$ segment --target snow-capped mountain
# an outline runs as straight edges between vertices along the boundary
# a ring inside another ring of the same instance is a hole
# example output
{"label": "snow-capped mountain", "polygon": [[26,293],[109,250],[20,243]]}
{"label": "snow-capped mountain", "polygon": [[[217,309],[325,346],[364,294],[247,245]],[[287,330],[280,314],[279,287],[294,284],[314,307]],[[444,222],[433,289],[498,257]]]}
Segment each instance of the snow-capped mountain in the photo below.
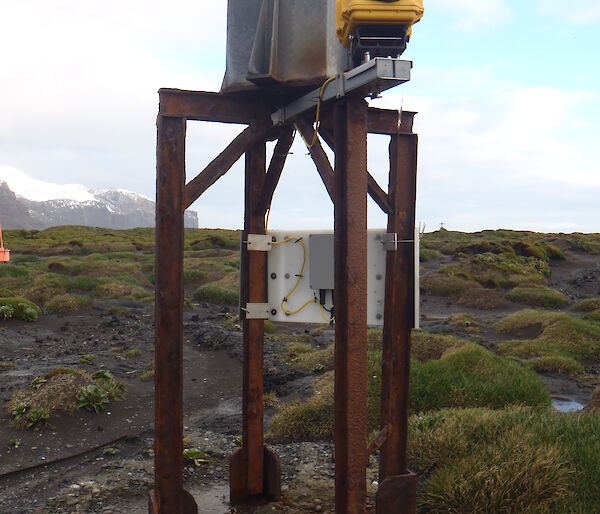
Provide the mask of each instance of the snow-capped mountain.
{"label": "snow-capped mountain", "polygon": [[[82,185],[59,185],[35,180],[14,169],[0,167],[0,220],[4,228],[40,229],[60,225],[80,225],[119,229],[155,226],[155,202],[137,193],[116,189],[88,190]],[[187,211],[185,217],[185,227],[197,228],[198,224],[197,212]]]}

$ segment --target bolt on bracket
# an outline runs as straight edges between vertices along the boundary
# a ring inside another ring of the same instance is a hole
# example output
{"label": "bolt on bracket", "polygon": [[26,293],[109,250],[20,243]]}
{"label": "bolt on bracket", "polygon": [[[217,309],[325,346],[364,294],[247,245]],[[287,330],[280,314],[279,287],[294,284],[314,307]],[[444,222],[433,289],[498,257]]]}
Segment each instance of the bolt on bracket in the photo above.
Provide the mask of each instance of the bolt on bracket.
{"label": "bolt on bracket", "polygon": [[244,310],[246,319],[252,319],[265,320],[269,318],[270,312],[270,305],[267,303],[248,303],[245,308],[241,308],[243,312]]}
{"label": "bolt on bracket", "polygon": [[258,251],[267,252],[271,251],[272,247],[272,243],[271,236],[266,235],[262,234],[248,234],[248,239],[246,242],[248,251]]}

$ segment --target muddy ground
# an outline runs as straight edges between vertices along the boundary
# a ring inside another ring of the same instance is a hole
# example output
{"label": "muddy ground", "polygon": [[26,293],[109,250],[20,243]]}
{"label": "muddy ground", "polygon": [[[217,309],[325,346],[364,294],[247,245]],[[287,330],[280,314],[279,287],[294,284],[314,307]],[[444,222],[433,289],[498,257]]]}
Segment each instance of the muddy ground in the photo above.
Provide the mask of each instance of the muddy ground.
{"label": "muddy ground", "polygon": [[[153,443],[153,381],[142,379],[153,363],[153,307],[134,303],[110,302],[72,316],[42,315],[34,324],[11,319],[0,326],[0,404],[4,405],[17,388],[28,387],[32,379],[58,367],[86,367],[90,372],[105,368],[127,384],[126,399],[112,403],[106,411],[96,414],[80,410],[71,415],[52,415],[49,426],[42,430],[20,430],[10,427],[11,415],[0,409],[0,512],[15,513],[36,512],[147,513],[147,490],[152,487]],[[229,308],[202,304],[186,309],[184,345],[184,431],[186,446],[199,448],[206,453],[206,462],[186,464],[184,472],[186,488],[194,495],[202,513],[240,512],[227,506],[228,457],[238,445],[241,427],[241,333]],[[333,477],[332,445],[328,443],[300,443],[274,446],[282,461],[284,496],[278,504],[251,508],[252,512],[328,512],[331,508]],[[514,305],[491,311],[479,311],[459,306],[449,299],[426,296],[422,298],[422,329],[444,331],[473,339],[492,349],[501,337],[491,328],[496,320],[523,307]],[[282,404],[311,394],[314,377],[307,372],[285,364],[281,356],[286,343],[282,340],[296,334],[312,333],[315,327],[291,326],[280,327],[265,342],[265,392],[274,391]],[[599,295],[600,257],[570,251],[566,260],[553,263],[550,284],[573,300]],[[594,386],[589,382],[552,375],[542,376],[551,394],[587,403]],[[471,312],[482,328],[477,335],[449,325],[446,320],[451,313]],[[324,348],[334,340],[333,328],[316,331],[309,343]],[[369,473],[370,493],[376,489],[376,464],[373,460]],[[85,353],[97,356],[89,365],[79,362]],[[426,269],[439,266],[440,260],[425,264]],[[600,372],[592,365],[585,370],[592,375]],[[275,409],[266,409],[266,424]]]}

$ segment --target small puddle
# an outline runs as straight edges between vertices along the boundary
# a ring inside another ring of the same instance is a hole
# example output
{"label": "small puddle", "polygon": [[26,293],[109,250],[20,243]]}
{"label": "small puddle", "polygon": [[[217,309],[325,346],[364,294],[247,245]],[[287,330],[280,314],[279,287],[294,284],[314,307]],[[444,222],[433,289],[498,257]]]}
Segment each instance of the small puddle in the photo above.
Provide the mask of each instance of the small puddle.
{"label": "small puddle", "polygon": [[585,406],[578,402],[574,400],[568,398],[560,397],[553,397],[552,400],[553,407],[558,411],[563,413],[570,412],[574,412],[582,410]]}

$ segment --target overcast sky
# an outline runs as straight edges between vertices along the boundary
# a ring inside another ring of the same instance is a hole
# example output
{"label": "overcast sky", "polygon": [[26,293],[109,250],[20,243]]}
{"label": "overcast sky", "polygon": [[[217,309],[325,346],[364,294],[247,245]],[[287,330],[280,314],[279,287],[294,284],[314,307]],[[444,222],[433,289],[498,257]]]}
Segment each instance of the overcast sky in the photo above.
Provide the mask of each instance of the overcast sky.
{"label": "overcast sky", "polygon": [[[567,2],[556,0],[425,0],[425,19],[414,28],[412,41],[404,57],[414,61],[412,82],[386,93],[371,105],[419,111],[415,125],[420,137],[417,218],[431,230],[443,222],[448,229],[512,228],[545,231],[600,231],[600,63],[600,1]],[[95,0],[0,0],[0,166],[13,167],[34,178],[61,184],[78,183],[91,188],[123,188],[154,197],[157,90],[161,87],[218,91],[225,68],[226,2],[213,0],[190,1],[122,0],[118,3]],[[273,203],[271,228],[326,228],[332,226],[333,209],[302,143],[298,137]],[[239,227],[242,221],[242,162],[191,207],[199,213],[200,226]],[[189,122],[188,127],[188,176],[196,175],[239,131],[240,127]],[[387,182],[386,141],[375,136],[369,140],[369,169],[384,187]],[[386,222],[376,207],[369,210],[369,224],[376,228]]]}

